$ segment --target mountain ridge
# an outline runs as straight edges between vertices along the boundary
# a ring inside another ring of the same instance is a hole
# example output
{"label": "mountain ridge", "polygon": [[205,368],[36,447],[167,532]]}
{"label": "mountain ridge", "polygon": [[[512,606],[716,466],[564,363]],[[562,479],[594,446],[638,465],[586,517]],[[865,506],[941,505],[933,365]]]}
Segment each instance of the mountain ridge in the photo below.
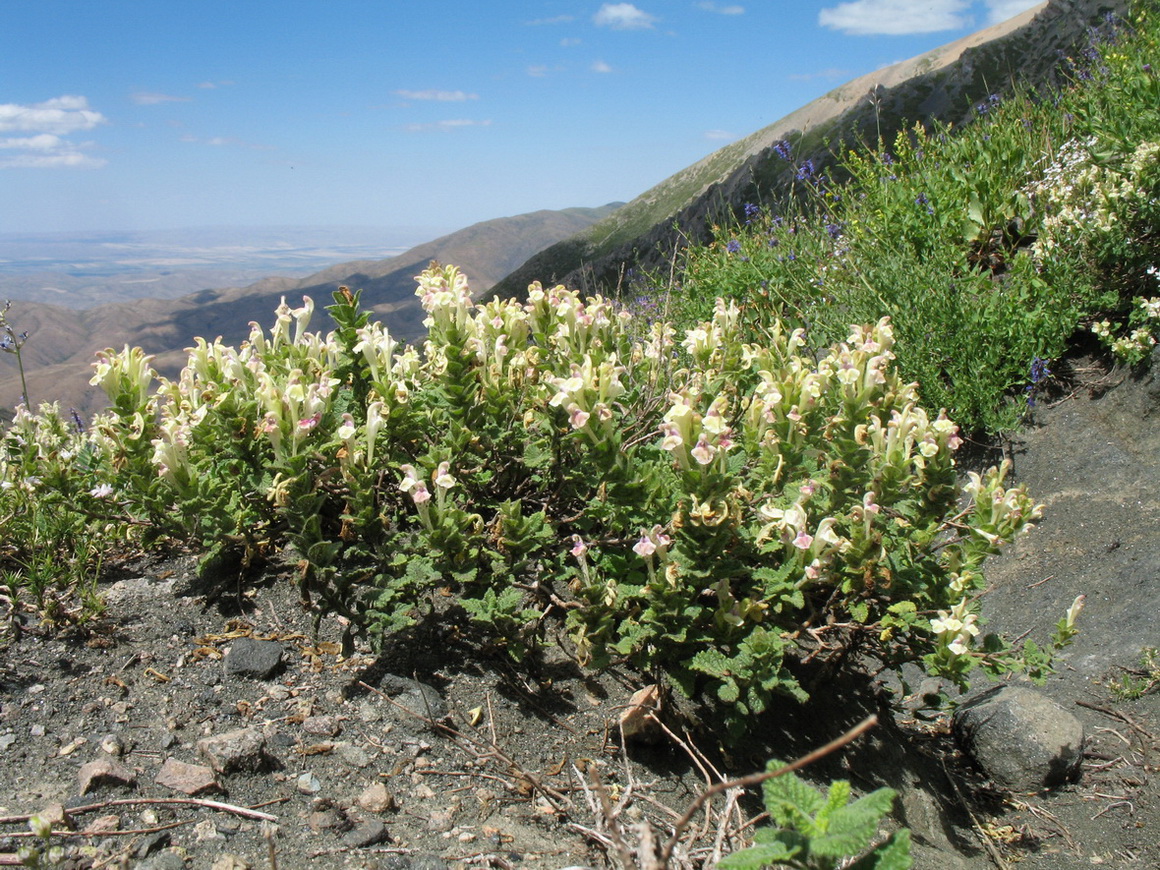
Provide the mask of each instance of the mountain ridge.
{"label": "mountain ridge", "polygon": [[688,240],[706,241],[711,225],[739,214],[744,202],[777,202],[792,194],[795,167],[776,153],[775,146],[784,139],[793,143],[795,164],[810,159],[819,171],[830,164],[838,145],[883,138],[888,143],[903,126],[938,120],[961,124],[973,117],[975,106],[991,94],[1007,92],[1013,83],[1039,88],[1059,82],[1059,59],[1083,42],[1089,23],[1110,12],[1127,10],[1125,0],[1047,0],[1015,17],[915,57],[851,80],[766,127],[723,147],[649,189],[604,220],[544,250],[492,288],[487,296],[522,296],[531,282],[561,283],[590,292],[613,292],[629,268],[667,272],[675,255]]}
{"label": "mountain ridge", "polygon": [[[408,341],[423,333],[421,305],[414,295],[414,278],[433,258],[459,264],[480,292],[542,248],[568,236],[621,206],[619,202],[597,207],[539,211],[475,223],[463,229],[420,244],[395,257],[382,260],[360,260],[334,265],[303,278],[269,277],[242,287],[207,289],[175,299],[140,299],[77,310],[44,303],[21,303],[9,313],[18,331],[28,330],[30,337],[22,352],[32,402],[55,401],[89,415],[104,406],[104,397],[87,383],[94,354],[107,347],[139,346],[155,357],[154,366],[166,376],[175,377],[186,360],[185,350],[199,336],[236,344],[248,337],[251,320],[268,327],[282,296],[311,295],[320,310],[315,326],[320,322],[332,291],[343,284],[364,290],[363,303],[380,317],[389,317],[391,332]],[[0,355],[0,407],[13,407],[20,400],[21,388],[12,354]]]}

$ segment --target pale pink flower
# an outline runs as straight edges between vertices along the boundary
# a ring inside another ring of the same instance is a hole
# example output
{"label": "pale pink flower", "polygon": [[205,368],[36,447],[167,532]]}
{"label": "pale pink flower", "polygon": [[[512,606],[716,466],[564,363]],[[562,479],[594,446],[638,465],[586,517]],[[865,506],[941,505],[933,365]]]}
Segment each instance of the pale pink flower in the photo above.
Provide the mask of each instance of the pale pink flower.
{"label": "pale pink flower", "polygon": [[643,558],[650,557],[655,553],[657,548],[655,543],[647,536],[642,536],[632,548],[635,553]]}

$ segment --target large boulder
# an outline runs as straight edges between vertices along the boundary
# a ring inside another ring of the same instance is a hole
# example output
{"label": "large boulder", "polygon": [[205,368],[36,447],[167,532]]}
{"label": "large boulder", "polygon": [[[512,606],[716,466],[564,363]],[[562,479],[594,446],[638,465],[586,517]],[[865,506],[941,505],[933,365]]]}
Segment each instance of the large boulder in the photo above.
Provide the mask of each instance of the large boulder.
{"label": "large boulder", "polygon": [[998,786],[1019,793],[1039,792],[1077,779],[1083,754],[1084,730],[1082,723],[1066,709],[1037,691],[1021,686],[998,686],[971,697],[956,712],[953,718],[953,728],[960,745]]}

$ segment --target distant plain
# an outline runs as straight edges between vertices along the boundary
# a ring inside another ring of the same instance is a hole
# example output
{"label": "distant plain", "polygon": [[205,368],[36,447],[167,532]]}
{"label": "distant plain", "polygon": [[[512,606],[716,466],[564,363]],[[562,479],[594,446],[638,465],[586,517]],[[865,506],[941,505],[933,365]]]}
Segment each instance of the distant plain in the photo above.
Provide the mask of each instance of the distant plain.
{"label": "distant plain", "polygon": [[74,233],[0,234],[0,299],[25,300],[79,309],[142,298],[173,299],[205,289],[247,285],[267,276],[304,277],[341,261],[378,260],[397,256],[418,243],[441,235],[447,230],[435,227],[398,228],[350,227],[242,227],[220,226],[146,232],[118,231]]}

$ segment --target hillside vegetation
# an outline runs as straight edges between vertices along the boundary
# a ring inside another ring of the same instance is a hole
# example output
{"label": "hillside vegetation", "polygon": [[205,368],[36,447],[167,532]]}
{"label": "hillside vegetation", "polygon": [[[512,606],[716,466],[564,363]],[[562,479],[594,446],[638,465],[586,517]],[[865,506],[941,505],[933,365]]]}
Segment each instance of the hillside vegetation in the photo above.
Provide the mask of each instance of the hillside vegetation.
{"label": "hillside vegetation", "polygon": [[[200,340],[178,380],[159,379],[141,350],[102,353],[94,378],[113,406],[84,429],[53,406],[21,411],[3,437],[0,498],[5,602],[14,632],[31,611],[53,626],[81,622],[99,613],[95,584],[103,563],[128,546],[194,545],[215,573],[291,558],[317,614],[343,614],[352,630],[382,642],[420,623],[451,622],[520,661],[543,644],[558,643],[583,667],[628,664],[641,679],[710,699],[725,733],[737,734],[777,696],[808,700],[803,661],[838,668],[869,657],[890,668],[911,662],[963,686],[974,671],[1049,673],[1053,651],[1071,641],[1082,601],[1014,646],[978,630],[985,560],[1040,517],[1033,495],[1007,482],[1005,465],[961,478],[954,457],[965,435],[1011,426],[1050,378],[1052,365],[1080,334],[1131,364],[1149,352],[1160,316],[1160,25],[1142,3],[1127,22],[1108,21],[1068,66],[1069,84],[1055,92],[986,99],[975,106],[979,124],[911,130],[843,156],[839,172],[821,174],[790,140],[777,146],[801,195],[774,210],[755,206],[689,255],[673,282],[641,276],[627,308],[608,299],[533,284],[525,298],[474,303],[466,278],[453,265],[429,268],[417,288],[429,335],[422,346],[404,346],[368,316],[357,293],[339,287],[330,310],[337,329],[311,333],[314,303],[279,308],[271,331],[255,326],[241,346]],[[23,351],[14,325],[8,349]]]}
{"label": "hillside vegetation", "polygon": [[593,226],[540,252],[493,288],[495,298],[523,294],[530,282],[561,283],[588,292],[612,293],[624,282],[626,267],[656,271],[669,268],[673,254],[690,241],[705,242],[707,226],[739,212],[743,203],[780,203],[793,194],[794,176],[775,148],[784,138],[793,140],[798,161],[810,160],[818,170],[831,168],[844,147],[880,137],[888,139],[917,120],[960,125],[973,117],[972,105],[992,94],[1009,94],[1014,87],[1053,88],[1061,83],[1059,59],[1084,44],[1086,27],[1108,11],[1124,12],[1124,0],[1053,0],[1006,21],[919,56],[860,77],[837,88],[770,125],[724,147],[657,184]]}

